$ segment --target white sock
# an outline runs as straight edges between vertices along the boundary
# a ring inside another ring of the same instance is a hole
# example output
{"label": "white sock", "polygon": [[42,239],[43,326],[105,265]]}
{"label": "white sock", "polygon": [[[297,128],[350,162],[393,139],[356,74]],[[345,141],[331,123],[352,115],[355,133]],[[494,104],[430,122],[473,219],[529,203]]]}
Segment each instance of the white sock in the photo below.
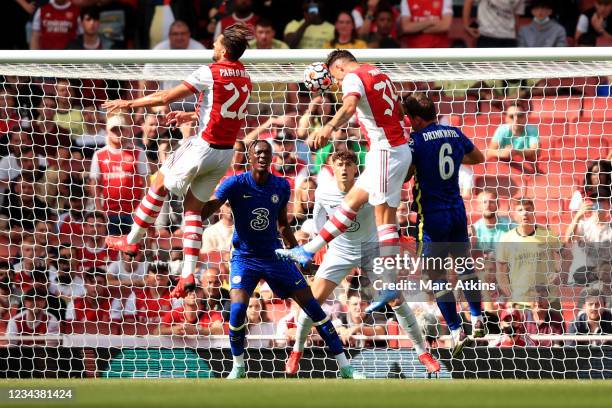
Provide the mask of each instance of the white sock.
{"label": "white sock", "polygon": [[334,356],[337,361],[339,367],[342,368],[350,365],[350,364],[345,354],[343,353],[339,354]]}
{"label": "white sock", "polygon": [[304,311],[300,311],[297,321],[298,322],[295,335],[296,340],[293,349],[294,352],[303,352],[304,350],[305,342],[310,332],[313,325],[313,321],[308,317]]}
{"label": "white sock", "polygon": [[131,229],[127,236],[126,240],[128,244],[136,244],[140,242],[144,236],[147,230],[146,228],[143,228],[135,223],[133,223],[131,227]]}
{"label": "white sock", "polygon": [[412,310],[405,302],[400,305],[393,308],[394,311],[399,324],[412,341],[415,349],[418,355],[425,353],[427,349],[420,327]]}
{"label": "white sock", "polygon": [[471,316],[471,323],[473,327],[478,321],[483,322],[483,318],[482,315],[478,315],[480,316]]}
{"label": "white sock", "polygon": [[243,354],[238,356],[233,356],[233,362],[235,367],[244,367],[244,356]]}

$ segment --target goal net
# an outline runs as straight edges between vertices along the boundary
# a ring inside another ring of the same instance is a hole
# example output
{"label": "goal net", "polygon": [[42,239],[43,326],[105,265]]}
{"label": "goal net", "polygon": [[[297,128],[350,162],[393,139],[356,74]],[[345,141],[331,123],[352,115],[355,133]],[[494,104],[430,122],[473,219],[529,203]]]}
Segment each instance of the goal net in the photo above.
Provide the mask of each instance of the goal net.
{"label": "goal net", "polygon": [[[133,259],[106,249],[105,237],[128,232],[132,215],[163,161],[186,139],[197,134],[197,122],[170,128],[164,118],[172,110],[195,110],[197,97],[167,106],[108,115],[100,106],[107,99],[130,99],[174,86],[211,58],[211,52],[188,52],[10,53],[0,58],[0,198],[0,376],[175,377],[219,377],[228,374],[232,361],[228,341],[230,251],[233,228],[231,209],[224,207],[206,222],[197,274],[196,296],[180,301],[168,297],[181,271],[183,222],[181,198],[171,196],[145,240],[143,252]],[[459,50],[439,51],[357,50],[359,61],[370,61],[390,76],[400,98],[422,92],[435,102],[439,123],[458,127],[487,157],[485,164],[455,168],[465,206],[477,276],[482,283],[482,305],[487,334],[453,359],[449,332],[429,287],[404,292],[434,355],[442,362],[441,377],[532,378],[607,378],[612,376],[612,226],[610,204],[612,181],[612,110],[611,99],[612,51],[606,48],[549,50]],[[335,134],[329,146],[313,153],[304,140],[331,119],[343,100],[337,87],[321,95],[308,93],[301,84],[306,64],[326,59],[323,49],[276,52],[247,51],[244,59],[254,84],[244,126],[227,177],[248,171],[245,147],[253,139],[267,139],[275,149],[271,172],[288,180],[293,188],[288,217],[299,242],[306,242],[317,232],[312,218],[316,186],[335,182],[330,157],[335,150],[354,150],[362,170],[367,147],[356,117]],[[356,368],[373,378],[426,378],[425,370],[391,310],[369,315],[363,313],[372,295],[365,272],[355,266],[323,307],[331,316]],[[262,281],[249,304],[246,360],[249,377],[284,377],[284,362],[294,344],[298,306],[280,298]],[[405,253],[415,254],[422,219],[412,180],[404,185],[398,217]],[[299,377],[336,377],[338,368],[313,330],[300,367]],[[467,333],[472,334],[467,296],[456,289],[457,307]],[[399,273],[403,280],[426,281],[419,268]],[[461,278],[457,265],[444,267],[454,289]]]}

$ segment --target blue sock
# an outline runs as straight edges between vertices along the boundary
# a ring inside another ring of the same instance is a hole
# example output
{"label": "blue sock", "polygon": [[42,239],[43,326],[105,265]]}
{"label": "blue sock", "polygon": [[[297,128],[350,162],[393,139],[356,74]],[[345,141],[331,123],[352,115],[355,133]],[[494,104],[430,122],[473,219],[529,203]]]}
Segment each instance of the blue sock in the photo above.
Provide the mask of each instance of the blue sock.
{"label": "blue sock", "polygon": [[343,345],[331,321],[314,298],[311,298],[302,308],[309,318],[311,318],[317,331],[328,347],[331,353],[335,356],[344,352]]}
{"label": "blue sock", "polygon": [[[470,314],[474,317],[481,316],[482,312],[482,295],[480,290],[464,289],[463,292],[465,297],[468,302],[470,310]],[[476,276],[465,279],[462,279],[460,274],[459,278],[463,284],[468,286],[473,284],[476,288],[479,280]]]}
{"label": "blue sock", "polygon": [[[444,291],[434,291],[435,298],[438,306],[449,328],[452,330],[458,329],[461,325],[461,319],[459,315],[456,310],[456,300],[452,291],[442,290]],[[447,283],[447,280],[436,280],[433,285],[438,284]]]}
{"label": "blue sock", "polygon": [[247,304],[241,303],[232,303],[230,308],[229,331],[229,335],[231,351],[233,356],[241,356],[244,352],[244,344],[246,323],[245,322]]}

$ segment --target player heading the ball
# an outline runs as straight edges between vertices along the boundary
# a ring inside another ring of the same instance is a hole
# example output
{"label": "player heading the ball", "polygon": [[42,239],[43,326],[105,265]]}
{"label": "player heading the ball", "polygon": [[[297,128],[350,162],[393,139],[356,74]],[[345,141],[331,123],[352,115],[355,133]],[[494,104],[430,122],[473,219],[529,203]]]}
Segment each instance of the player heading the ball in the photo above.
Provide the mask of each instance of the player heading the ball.
{"label": "player heading the ball", "polygon": [[187,292],[195,288],[194,274],[201,246],[203,228],[201,214],[202,206],[208,199],[231,163],[234,143],[246,117],[246,109],[252,88],[251,80],[243,65],[239,60],[247,47],[251,32],[249,26],[239,23],[226,28],[214,43],[213,63],[201,67],[195,71],[181,84],[168,90],[164,90],[133,100],[116,100],[106,102],[103,106],[109,114],[115,110],[166,105],[194,94],[200,94],[199,112],[170,112],[167,116],[167,123],[177,125],[199,119],[199,126],[197,135],[186,140],[163,164],[156,176],[153,184],[135,212],[133,225],[129,234],[125,236],[107,238],[107,245],[111,248],[130,254],[136,253],[142,238],[157,218],[169,191],[177,195],[184,196],[184,230],[183,237],[184,261],[180,282],[172,292],[172,297],[184,297]]}
{"label": "player heading the ball", "polygon": [[[412,159],[407,137],[401,124],[404,114],[398,95],[393,84],[387,75],[371,64],[360,64],[349,51],[340,49],[331,52],[328,56],[326,63],[331,75],[342,88],[343,104],[336,114],[324,127],[310,136],[308,142],[312,149],[317,149],[324,146],[329,142],[332,132],[345,125],[357,111],[359,117],[362,131],[369,145],[369,151],[366,156],[364,172],[347,194],[338,209],[323,226],[316,237],[305,245],[291,249],[281,249],[277,251],[278,256],[289,259],[304,265],[311,261],[315,253],[349,228],[355,219],[360,208],[368,202],[374,206],[374,213],[377,227],[380,253],[380,257],[394,257],[400,253],[400,241],[396,213],[400,200],[401,188],[408,172]],[[379,294],[379,298],[366,310],[370,312],[399,297],[398,291],[383,289]],[[383,283],[395,283],[397,271],[392,268],[382,275]]]}

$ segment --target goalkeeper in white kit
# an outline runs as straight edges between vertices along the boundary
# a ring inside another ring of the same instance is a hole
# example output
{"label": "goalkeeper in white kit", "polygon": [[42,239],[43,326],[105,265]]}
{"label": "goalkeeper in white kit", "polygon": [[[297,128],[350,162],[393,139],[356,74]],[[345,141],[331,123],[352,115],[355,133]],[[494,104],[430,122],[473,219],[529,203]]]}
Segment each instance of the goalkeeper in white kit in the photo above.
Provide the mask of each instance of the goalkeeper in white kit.
{"label": "goalkeeper in white kit", "polygon": [[[373,258],[378,256],[378,234],[372,206],[367,202],[357,214],[356,218],[346,232],[328,244],[328,249],[311,285],[314,297],[322,305],[335,289],[354,267],[359,267],[373,279],[371,267]],[[353,151],[338,151],[332,155],[332,167],[336,183],[320,184],[315,193],[314,219],[318,229],[327,221],[327,216],[333,214],[355,182],[358,170],[357,157]],[[430,374],[440,371],[440,365],[427,350],[421,330],[411,309],[401,296],[389,302],[393,309],[399,324],[411,339],[418,354],[419,361],[424,365]],[[313,321],[302,311],[298,318],[294,348],[286,364],[286,372],[291,375],[298,372],[300,359],[304,349],[304,343],[313,325]],[[369,335],[368,328],[364,326],[359,334]]]}

